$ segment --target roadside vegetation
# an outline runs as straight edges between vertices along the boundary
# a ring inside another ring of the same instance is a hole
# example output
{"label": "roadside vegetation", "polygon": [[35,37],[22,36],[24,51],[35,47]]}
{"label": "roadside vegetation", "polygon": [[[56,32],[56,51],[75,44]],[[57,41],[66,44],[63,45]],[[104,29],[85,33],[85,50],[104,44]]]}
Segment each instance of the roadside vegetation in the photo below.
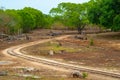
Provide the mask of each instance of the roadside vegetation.
{"label": "roadside vegetation", "polygon": [[0,32],[6,34],[16,34],[25,33],[35,29],[40,29],[44,28],[51,29],[51,28],[56,29],[78,29],[78,32],[81,33],[81,32],[84,28],[86,25],[93,24],[99,25],[100,27],[104,27],[113,31],[119,31],[120,29],[120,1],[118,0],[89,0],[91,1],[81,4],[69,3],[65,3],[63,2],[59,4],[58,5],[56,8],[52,8],[49,13],[50,14],[44,14],[39,10],[30,7],[26,7],[20,10],[9,9],[5,9],[1,8],[0,11]]}

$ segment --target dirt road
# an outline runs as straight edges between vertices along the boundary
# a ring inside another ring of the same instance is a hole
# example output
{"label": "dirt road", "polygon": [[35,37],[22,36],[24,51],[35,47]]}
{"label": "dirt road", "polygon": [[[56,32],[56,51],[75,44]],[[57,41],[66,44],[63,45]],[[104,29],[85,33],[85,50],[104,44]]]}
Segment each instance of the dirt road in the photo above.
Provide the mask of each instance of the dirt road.
{"label": "dirt road", "polygon": [[[32,42],[25,44],[20,45],[12,47],[9,48],[2,51],[4,55],[5,54],[7,56],[11,57],[16,58],[16,56],[13,56],[15,52],[16,54],[17,52],[17,55],[21,54],[25,56],[32,57],[30,58],[38,59],[38,58],[31,56],[22,54],[20,50],[25,47],[31,46],[34,45],[41,43],[47,42],[53,40],[59,40],[70,36],[71,35],[67,35],[63,36],[50,39],[43,40],[39,41]],[[59,62],[47,59],[39,58],[42,60],[48,61],[49,62],[56,63],[68,66],[73,66],[78,68],[79,66],[72,65]],[[91,69],[83,67],[81,67],[83,69],[94,70],[96,69]],[[10,55],[7,53],[11,53],[13,54],[11,55]],[[100,71],[100,72],[103,70],[97,70],[95,71]],[[120,74],[116,73],[118,75],[120,75]],[[108,72],[111,73],[113,72]],[[12,51],[13,51],[14,52],[12,52]],[[56,66],[56,68],[57,68],[57,67]],[[106,71],[105,70],[105,72],[106,72]]]}

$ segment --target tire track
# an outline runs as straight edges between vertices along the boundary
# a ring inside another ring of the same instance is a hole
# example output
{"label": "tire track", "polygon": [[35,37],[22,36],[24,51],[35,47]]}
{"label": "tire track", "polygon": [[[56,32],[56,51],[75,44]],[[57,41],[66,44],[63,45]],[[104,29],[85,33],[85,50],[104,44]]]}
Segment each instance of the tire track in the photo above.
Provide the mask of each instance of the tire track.
{"label": "tire track", "polygon": [[9,54],[11,56],[22,58],[33,62],[42,63],[48,65],[62,68],[74,70],[83,71],[92,73],[99,74],[103,75],[108,76],[119,78],[120,78],[120,73],[116,73],[107,71],[101,70],[90,68],[80,66],[69,64],[56,61],[47,59],[45,58],[38,58],[33,56],[22,54],[22,52],[20,50],[23,48],[34,45],[38,44],[43,43],[54,40],[58,40],[71,36],[69,35],[65,35],[67,36],[55,37],[57,38],[43,40],[32,42],[16,46],[12,47],[9,48],[2,51],[4,54]]}

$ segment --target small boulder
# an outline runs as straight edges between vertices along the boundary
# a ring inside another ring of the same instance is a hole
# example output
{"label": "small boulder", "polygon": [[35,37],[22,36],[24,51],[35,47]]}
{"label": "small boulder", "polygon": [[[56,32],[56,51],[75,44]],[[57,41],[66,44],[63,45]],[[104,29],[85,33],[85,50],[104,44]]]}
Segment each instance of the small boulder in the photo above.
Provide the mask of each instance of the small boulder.
{"label": "small boulder", "polygon": [[31,80],[32,77],[32,80],[35,79],[35,80],[38,79],[42,78],[41,77],[29,74],[16,74],[21,77],[25,77],[29,79],[26,80],[30,79]]}
{"label": "small boulder", "polygon": [[36,69],[31,67],[27,67],[23,69],[25,73],[26,72],[31,72],[35,70]]}
{"label": "small boulder", "polygon": [[82,73],[81,75],[80,71],[75,71],[73,72],[72,73],[72,77],[74,78],[78,78],[82,77]]}
{"label": "small boulder", "polygon": [[65,50],[61,50],[57,53],[62,54],[66,53],[65,52]]}
{"label": "small boulder", "polygon": [[8,74],[8,72],[6,71],[0,71],[0,76],[7,76]]}
{"label": "small boulder", "polygon": [[87,40],[87,37],[84,35],[76,35],[75,37],[76,39]]}
{"label": "small boulder", "polygon": [[48,54],[51,56],[53,56],[54,55],[54,51],[52,50],[50,50]]}
{"label": "small boulder", "polygon": [[62,46],[62,43],[60,42],[57,43],[59,44],[57,45]]}

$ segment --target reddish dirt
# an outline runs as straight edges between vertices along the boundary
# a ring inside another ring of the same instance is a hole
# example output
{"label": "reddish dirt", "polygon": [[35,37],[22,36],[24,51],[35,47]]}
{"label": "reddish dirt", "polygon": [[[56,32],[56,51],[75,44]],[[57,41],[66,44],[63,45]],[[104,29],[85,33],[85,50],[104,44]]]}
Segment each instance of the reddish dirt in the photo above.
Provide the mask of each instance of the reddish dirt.
{"label": "reddish dirt", "polygon": [[[120,62],[119,64],[120,58],[120,45],[117,44],[120,44],[120,33],[115,33],[111,32],[113,33],[104,33],[96,35],[90,34],[92,35],[88,35],[88,40],[83,40],[75,39],[74,37],[70,37],[63,40],[58,41],[60,42],[64,45],[62,46],[69,46],[74,48],[78,48],[82,49],[81,51],[73,53],[68,53],[66,52],[62,54],[56,54],[53,56],[45,56],[47,57],[55,59],[62,59],[71,63],[71,62],[75,64],[79,64],[80,65],[93,67],[100,68],[104,68],[110,70],[111,70],[119,72],[120,68]],[[39,49],[41,46],[40,44],[35,46],[32,47],[30,47],[26,49],[29,54],[32,55],[41,56],[39,52],[40,52]],[[94,45],[92,46],[88,45],[90,44],[90,40],[92,37],[94,41]],[[34,51],[33,48],[33,47],[34,47]]]}
{"label": "reddish dirt", "polygon": [[[38,40],[43,39],[47,39],[53,37],[48,35],[49,34],[51,30],[48,30],[44,29],[46,30],[42,29],[38,29],[40,30],[36,30],[29,32],[31,33],[27,33],[27,34],[30,38],[30,40],[22,39],[23,40],[19,40],[5,41],[1,41],[0,39],[0,51],[1,53],[1,50],[8,48],[12,46],[13,46],[26,43]],[[3,57],[2,53],[1,55],[0,53],[0,59]],[[56,32],[58,31],[54,30],[52,31],[56,31]],[[59,32],[60,32],[60,31],[59,30]],[[23,38],[24,38],[24,37],[23,36]]]}
{"label": "reddish dirt", "polygon": [[81,63],[79,64],[84,63],[82,64],[88,66],[101,67],[108,67],[115,68],[115,67],[120,69],[120,62],[119,64],[120,58],[120,48],[117,47],[117,46],[113,46],[112,44],[116,44],[117,45],[119,43],[120,45],[120,42],[116,42],[114,42],[110,44],[110,42],[108,41],[99,40],[95,39],[97,40],[94,39],[94,46],[89,46],[88,43],[89,45],[89,41],[80,41],[70,38],[68,39],[60,41],[63,42],[69,42],[74,44],[79,45],[80,48],[82,46],[83,48],[82,49],[86,48],[87,47],[88,49],[92,49],[87,51],[88,50],[85,50],[77,53],[73,53],[71,54],[67,53],[60,55],[62,54],[58,54],[52,57],[55,58],[63,58],[65,60],[72,61],[76,61]]}
{"label": "reddish dirt", "polygon": [[[38,71],[40,72],[35,73],[37,72],[30,72],[30,74],[41,75],[39,76],[43,75],[42,80],[62,80],[60,79],[67,80],[84,80],[84,79],[65,78],[63,77],[60,78],[61,75],[65,75],[69,76],[68,75],[67,73],[56,70],[50,69],[49,68],[45,66],[40,64],[41,65],[36,65],[35,63],[31,63],[27,61],[22,59],[14,58],[9,57],[2,54],[1,51],[2,50],[9,47],[17,45],[22,44],[29,42],[38,40],[43,39],[47,39],[51,37],[51,36],[46,35],[48,34],[50,30],[36,30],[30,33],[27,34],[31,37],[31,40],[17,40],[9,42],[5,41],[0,42],[0,61],[4,60],[7,61],[12,61],[15,63],[8,65],[0,65],[0,71],[5,71],[3,70],[7,71],[6,70],[8,71],[10,75],[9,76],[1,77],[0,76],[0,80],[9,80],[7,79],[16,80],[22,80],[27,79],[22,77],[12,76],[11,74],[15,75],[15,74],[19,73],[19,70],[14,70],[13,67],[21,66],[22,67],[34,67],[40,70]],[[87,56],[86,57],[87,52],[79,52],[81,53],[85,53],[85,54],[80,54],[77,56],[78,53],[71,53],[73,54],[72,57],[69,53],[61,54],[63,55],[58,54],[54,56],[50,57],[51,58],[56,58],[60,59],[58,58],[64,59],[68,61],[78,61],[76,60],[80,61],[80,58],[77,57],[81,55],[81,59],[83,56],[83,63],[85,59],[86,60],[85,62],[90,64],[88,60],[86,59],[90,58],[88,56],[90,56],[94,54],[95,55],[99,55],[96,53],[91,53]],[[88,78],[86,80],[112,80],[115,78],[110,78],[105,76],[95,75],[90,74]],[[63,42],[67,40],[68,42],[72,40],[75,40],[75,44],[74,41],[70,43],[77,45],[76,44],[76,42],[77,42],[81,44],[83,43],[83,46],[86,46],[89,41],[84,41],[82,42],[81,40],[77,40],[73,38],[68,38],[64,40],[62,40]],[[116,52],[115,56],[114,57],[117,57],[116,55],[118,55],[119,49],[118,49],[114,47],[117,45],[114,45],[109,48],[115,48]],[[49,75],[54,76],[54,74],[58,75],[58,77],[50,77],[46,75]],[[112,58],[113,56],[112,54],[111,56]],[[92,62],[92,59],[88,59],[91,60]],[[30,51],[29,49],[28,53]],[[116,59],[120,60],[118,58]],[[58,32],[57,30],[56,32]],[[116,78],[115,80],[117,80]],[[119,41],[118,42],[119,44]],[[35,50],[35,47],[34,48]],[[77,59],[74,59],[75,58]]]}

